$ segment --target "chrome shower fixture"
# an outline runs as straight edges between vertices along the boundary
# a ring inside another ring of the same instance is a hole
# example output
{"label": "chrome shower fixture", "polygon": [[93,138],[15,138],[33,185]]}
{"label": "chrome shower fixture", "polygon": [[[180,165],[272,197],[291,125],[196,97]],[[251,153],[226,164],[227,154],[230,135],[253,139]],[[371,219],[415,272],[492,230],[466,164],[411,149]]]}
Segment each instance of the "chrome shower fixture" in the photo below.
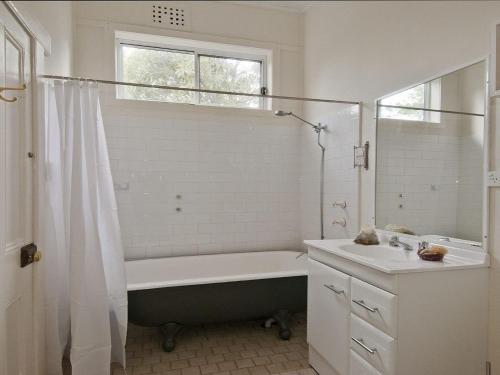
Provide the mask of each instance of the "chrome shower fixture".
{"label": "chrome shower fixture", "polygon": [[274,112],[274,115],[281,117],[287,116],[291,116],[313,127],[316,132],[319,133],[323,130],[325,130],[328,128],[325,126],[320,124],[316,125],[296,115],[292,112],[286,112],[282,110],[278,110]]}
{"label": "chrome shower fixture", "polygon": [[317,143],[321,150],[320,173],[320,205],[319,209],[320,213],[320,234],[321,240],[325,239],[324,230],[324,181],[325,159],[325,147],[321,141],[321,135],[322,131],[327,129],[327,126],[323,125],[322,126],[320,122],[316,125],[296,115],[292,111],[287,112],[282,110],[278,110],[274,112],[275,116],[283,117],[287,116],[291,116],[297,119],[310,126],[314,129],[317,134]]}

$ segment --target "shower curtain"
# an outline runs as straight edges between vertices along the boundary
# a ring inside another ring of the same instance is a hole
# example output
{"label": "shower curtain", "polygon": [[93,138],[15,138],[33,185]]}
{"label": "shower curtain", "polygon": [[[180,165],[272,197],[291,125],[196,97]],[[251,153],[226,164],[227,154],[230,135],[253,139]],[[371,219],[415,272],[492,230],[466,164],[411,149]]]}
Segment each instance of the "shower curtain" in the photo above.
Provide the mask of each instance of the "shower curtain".
{"label": "shower curtain", "polygon": [[41,263],[44,305],[43,314],[44,325],[46,374],[62,375],[61,362],[64,353],[69,350],[73,375],[100,375],[109,374],[111,362],[119,362],[125,366],[125,354],[124,349],[127,325],[127,298],[124,262],[116,204],[102,119],[97,85],[92,83],[68,82],[40,82],[38,164],[38,244],[45,256]]}

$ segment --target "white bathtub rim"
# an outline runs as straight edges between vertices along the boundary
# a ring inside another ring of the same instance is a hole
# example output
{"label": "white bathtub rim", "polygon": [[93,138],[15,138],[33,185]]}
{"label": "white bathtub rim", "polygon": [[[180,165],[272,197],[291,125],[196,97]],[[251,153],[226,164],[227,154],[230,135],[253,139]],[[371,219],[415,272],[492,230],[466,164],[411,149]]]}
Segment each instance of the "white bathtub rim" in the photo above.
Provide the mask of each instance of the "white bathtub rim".
{"label": "white bathtub rim", "polygon": [[[173,280],[162,280],[135,282],[127,282],[127,291],[154,289],[169,287],[175,287],[208,284],[214,284],[232,282],[291,277],[306,276],[308,275],[306,259],[307,259],[307,254],[297,251],[282,251],[282,253],[291,253],[288,255],[299,259],[295,268],[288,270],[281,270],[273,272],[262,272],[248,273],[229,275],[223,275],[204,277]],[[182,258],[198,258],[212,257],[215,255],[230,255],[228,254],[215,254],[211,255],[203,255],[175,257],[178,260]],[[264,251],[262,252],[230,253],[236,255],[266,253],[273,253],[276,255],[280,251]],[[126,262],[154,262],[155,258],[150,259],[134,260]],[[170,259],[168,258],[157,258],[160,259]]]}
{"label": "white bathtub rim", "polygon": [[265,279],[283,278],[288,277],[307,276],[307,270],[300,272],[282,272],[268,273],[254,274],[240,275],[228,277],[229,276],[224,277],[224,280],[215,277],[209,278],[203,278],[184,280],[179,280],[163,282],[133,283],[127,285],[127,291],[154,289],[168,287],[189,286],[196,285],[225,283],[230,282],[247,281]]}

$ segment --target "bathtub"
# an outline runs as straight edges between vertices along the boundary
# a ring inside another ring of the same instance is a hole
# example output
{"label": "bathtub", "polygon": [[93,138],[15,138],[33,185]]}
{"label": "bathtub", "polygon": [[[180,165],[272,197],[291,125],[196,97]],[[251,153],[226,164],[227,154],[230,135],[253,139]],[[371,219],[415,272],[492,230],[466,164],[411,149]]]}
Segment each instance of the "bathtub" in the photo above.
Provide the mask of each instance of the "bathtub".
{"label": "bathtub", "polygon": [[290,313],[306,311],[307,294],[307,255],[293,251],[267,251],[163,258],[127,261],[125,265],[126,269],[129,306],[129,321],[137,325],[161,327],[165,337],[163,345],[165,351],[172,351],[175,346],[175,336],[183,325],[197,324],[266,318],[271,318],[268,323],[274,322],[278,324],[281,338],[288,339],[291,334],[287,321]]}

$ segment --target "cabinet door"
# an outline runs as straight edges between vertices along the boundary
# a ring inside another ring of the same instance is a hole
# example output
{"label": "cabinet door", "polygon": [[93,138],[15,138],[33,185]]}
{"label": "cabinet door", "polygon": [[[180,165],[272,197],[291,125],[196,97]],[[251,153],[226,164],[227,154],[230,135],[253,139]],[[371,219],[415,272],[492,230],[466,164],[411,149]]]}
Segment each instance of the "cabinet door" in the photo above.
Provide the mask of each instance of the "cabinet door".
{"label": "cabinet door", "polygon": [[396,340],[371,325],[353,314],[351,314],[351,349],[374,367],[380,372],[385,375],[396,375],[396,366],[397,344]]}
{"label": "cabinet door", "polygon": [[349,352],[350,276],[335,270],[330,267],[309,258],[308,263],[309,272],[308,287],[308,323],[307,332],[308,342],[339,374],[344,375],[348,374]]}
{"label": "cabinet door", "polygon": [[350,375],[382,375],[377,370],[362,358],[355,352],[352,349],[350,352]]}

